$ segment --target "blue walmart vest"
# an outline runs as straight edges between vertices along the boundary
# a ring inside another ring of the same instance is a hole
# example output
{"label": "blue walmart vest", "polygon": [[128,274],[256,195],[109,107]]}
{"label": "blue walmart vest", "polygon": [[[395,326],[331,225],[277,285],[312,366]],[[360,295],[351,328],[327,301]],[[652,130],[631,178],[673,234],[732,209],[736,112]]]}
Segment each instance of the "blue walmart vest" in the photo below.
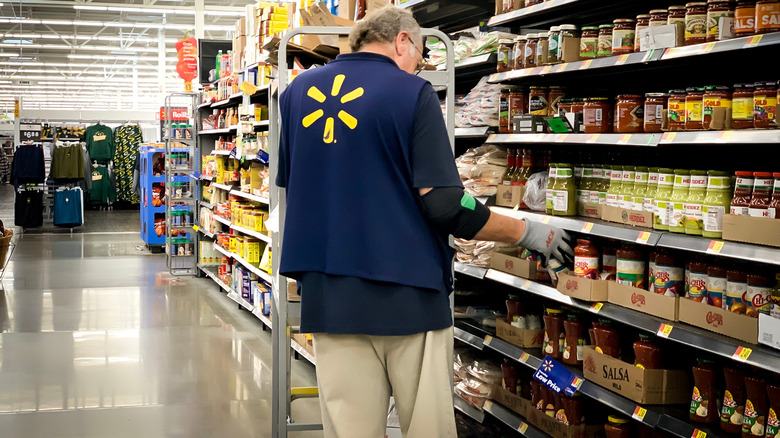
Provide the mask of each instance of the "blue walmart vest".
{"label": "blue walmart vest", "polygon": [[311,271],[395,283],[441,291],[452,289],[451,266],[454,252],[448,245],[447,237],[435,232],[420,210],[418,190],[412,186],[411,161],[412,130],[418,98],[426,80],[402,71],[389,57],[368,53],[355,53],[340,56],[328,65],[304,73],[297,77],[281,96],[281,105],[283,147],[281,153],[286,164],[287,212],[280,268],[281,274],[294,278],[301,272]]}

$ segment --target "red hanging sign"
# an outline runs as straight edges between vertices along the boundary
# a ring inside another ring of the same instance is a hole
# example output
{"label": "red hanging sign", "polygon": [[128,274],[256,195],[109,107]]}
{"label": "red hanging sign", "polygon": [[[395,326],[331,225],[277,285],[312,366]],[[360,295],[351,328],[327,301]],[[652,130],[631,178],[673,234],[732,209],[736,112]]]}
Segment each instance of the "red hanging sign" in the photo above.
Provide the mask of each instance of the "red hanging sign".
{"label": "red hanging sign", "polygon": [[196,78],[198,69],[197,62],[197,40],[193,37],[185,35],[183,39],[177,42],[175,46],[177,51],[178,61],[176,68],[178,75],[184,80],[187,91],[191,91],[192,86],[191,84],[192,80]]}

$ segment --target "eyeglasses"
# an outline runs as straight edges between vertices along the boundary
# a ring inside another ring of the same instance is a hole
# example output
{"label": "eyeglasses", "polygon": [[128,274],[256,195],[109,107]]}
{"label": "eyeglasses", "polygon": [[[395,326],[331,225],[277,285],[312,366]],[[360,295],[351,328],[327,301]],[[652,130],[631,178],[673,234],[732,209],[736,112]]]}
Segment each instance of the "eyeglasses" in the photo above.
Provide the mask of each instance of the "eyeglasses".
{"label": "eyeglasses", "polygon": [[424,69],[427,64],[425,61],[424,57],[422,52],[418,47],[413,41],[412,39],[409,39],[409,41],[415,49],[420,55],[420,60],[417,65],[415,69],[415,75],[417,75]]}

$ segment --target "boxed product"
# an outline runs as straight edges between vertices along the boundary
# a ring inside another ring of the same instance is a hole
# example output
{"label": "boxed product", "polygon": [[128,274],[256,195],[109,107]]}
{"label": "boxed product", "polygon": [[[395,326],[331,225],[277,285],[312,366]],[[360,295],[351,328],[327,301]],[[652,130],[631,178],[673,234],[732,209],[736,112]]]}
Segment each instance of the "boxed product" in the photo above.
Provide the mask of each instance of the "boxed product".
{"label": "boxed product", "polygon": [[780,247],[780,221],[779,219],[727,214],[723,216],[723,239],[769,246]]}
{"label": "boxed product", "polygon": [[668,25],[649,27],[640,30],[636,36],[640,42],[640,52],[646,52],[652,50],[679,47],[684,45],[684,29],[676,24],[668,24]]}
{"label": "boxed product", "polygon": [[523,202],[523,196],[525,192],[525,186],[519,185],[505,185],[497,185],[496,200],[496,205],[506,207],[519,207]]}
{"label": "boxed product", "polygon": [[602,205],[602,219],[607,221],[646,228],[652,228],[653,224],[653,216],[651,212],[630,210],[622,208],[605,205]]}
{"label": "boxed product", "polygon": [[679,321],[683,322],[750,343],[757,344],[759,339],[758,332],[758,319],[689,299],[681,298],[679,301]]}
{"label": "boxed product", "polygon": [[287,298],[288,302],[300,302],[300,296],[297,289],[297,281],[289,278],[287,278]]}
{"label": "boxed product", "polygon": [[682,370],[645,369],[601,353],[597,352],[593,346],[584,346],[583,376],[588,380],[641,404],[682,404],[690,401],[690,381],[689,372]]}
{"label": "boxed product", "polygon": [[263,302],[263,293],[266,289],[261,282],[254,282],[251,287],[252,299],[253,305],[258,309],[260,309],[261,313],[264,313]]}
{"label": "boxed product", "polygon": [[494,252],[491,257],[490,263],[490,267],[494,269],[528,279],[537,279],[537,262],[522,259],[510,255]]}
{"label": "boxed product", "polygon": [[578,425],[574,426],[565,424],[548,415],[544,412],[531,405],[529,401],[521,398],[521,403],[525,404],[526,416],[527,422],[535,426],[553,438],[590,438],[603,437],[604,429],[604,425]]}
{"label": "boxed product", "polygon": [[499,15],[507,11],[514,11],[523,8],[523,0],[495,0],[495,15]]}
{"label": "boxed product", "polygon": [[758,341],[762,344],[769,346],[776,349],[780,349],[780,319],[764,314],[759,314],[758,321],[759,334]]}
{"label": "boxed product", "polygon": [[580,216],[601,219],[603,212],[603,207],[601,204],[589,203],[578,203],[578,215]]}
{"label": "boxed product", "polygon": [[608,289],[608,302],[666,319],[670,321],[677,321],[680,313],[680,298],[668,296],[651,292],[646,290],[615,282],[609,282]]}
{"label": "boxed product", "polygon": [[513,326],[505,321],[504,319],[498,318],[496,320],[496,332],[497,337],[506,341],[516,346],[523,348],[541,347],[543,344],[544,334],[544,330],[534,330],[524,329]]}
{"label": "boxed product", "polygon": [[531,409],[531,402],[517,395],[516,395],[505,389],[500,385],[496,385],[493,392],[493,399],[500,404],[526,418],[529,409]]}
{"label": "boxed product", "polygon": [[558,280],[557,289],[565,295],[575,298],[587,301],[606,301],[608,298],[608,284],[615,283],[610,281],[576,277],[575,275],[561,273]]}

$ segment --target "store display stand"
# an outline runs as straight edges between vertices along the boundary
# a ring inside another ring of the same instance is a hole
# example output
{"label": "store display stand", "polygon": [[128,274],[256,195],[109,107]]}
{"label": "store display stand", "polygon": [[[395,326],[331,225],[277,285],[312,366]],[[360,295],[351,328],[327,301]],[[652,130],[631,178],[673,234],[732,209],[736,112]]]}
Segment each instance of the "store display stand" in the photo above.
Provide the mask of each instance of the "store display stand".
{"label": "store display stand", "polygon": [[[297,35],[348,35],[352,28],[340,27],[303,27],[289,31],[283,38],[279,46],[279,71],[278,88],[270,90],[269,107],[270,130],[269,136],[270,173],[272,184],[270,194],[272,210],[278,213],[279,229],[272,242],[273,289],[272,324],[273,346],[273,382],[272,437],[287,437],[290,432],[322,429],[322,424],[306,423],[296,423],[292,417],[291,410],[291,402],[300,398],[318,397],[317,388],[292,388],[290,379],[291,357],[290,349],[292,332],[298,331],[300,323],[300,303],[287,301],[287,279],[280,275],[278,269],[283,242],[283,235],[286,207],[286,202],[283,189],[275,185],[276,172],[278,161],[280,119],[279,112],[279,97],[288,84],[289,70],[286,63],[288,42]],[[422,71],[420,75],[431,82],[433,86],[446,88],[446,122],[450,144],[454,145],[454,96],[454,53],[450,48],[447,52],[446,68],[436,71]],[[422,37],[435,37],[445,42],[447,48],[453,47],[447,35],[440,31],[431,29],[422,29]]]}

